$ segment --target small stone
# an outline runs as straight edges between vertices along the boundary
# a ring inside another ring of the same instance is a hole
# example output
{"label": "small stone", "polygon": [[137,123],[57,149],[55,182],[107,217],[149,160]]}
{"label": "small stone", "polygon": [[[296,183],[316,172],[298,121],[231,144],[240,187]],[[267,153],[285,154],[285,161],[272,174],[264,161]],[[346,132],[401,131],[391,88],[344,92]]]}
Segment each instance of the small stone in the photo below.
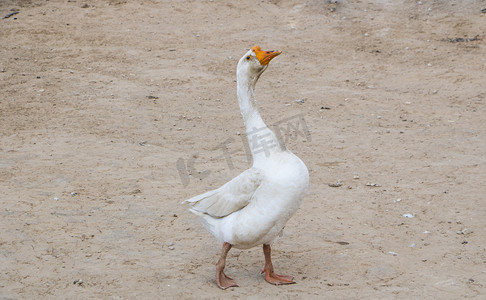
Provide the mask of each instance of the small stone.
{"label": "small stone", "polygon": [[394,256],[398,256],[398,253],[391,251],[389,251],[388,254],[390,254]]}
{"label": "small stone", "polygon": [[338,179],[337,183],[333,183],[327,185],[330,187],[338,187],[342,186],[342,184]]}
{"label": "small stone", "polygon": [[57,201],[60,199],[57,197],[55,197],[54,200]]}
{"label": "small stone", "polygon": [[471,234],[473,231],[467,228],[462,229],[464,230],[457,231],[457,234],[462,235],[464,235]]}
{"label": "small stone", "polygon": [[407,213],[402,215],[404,216],[402,217],[410,218],[414,218],[415,216],[413,214]]}

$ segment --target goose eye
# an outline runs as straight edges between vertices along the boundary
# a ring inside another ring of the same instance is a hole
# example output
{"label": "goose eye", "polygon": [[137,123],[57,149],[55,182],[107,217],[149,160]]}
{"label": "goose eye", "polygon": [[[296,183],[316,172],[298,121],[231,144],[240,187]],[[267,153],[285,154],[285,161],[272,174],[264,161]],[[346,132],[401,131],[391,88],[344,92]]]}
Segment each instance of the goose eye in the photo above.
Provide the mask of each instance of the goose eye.
{"label": "goose eye", "polygon": [[251,56],[247,56],[246,59],[246,60],[250,60]]}

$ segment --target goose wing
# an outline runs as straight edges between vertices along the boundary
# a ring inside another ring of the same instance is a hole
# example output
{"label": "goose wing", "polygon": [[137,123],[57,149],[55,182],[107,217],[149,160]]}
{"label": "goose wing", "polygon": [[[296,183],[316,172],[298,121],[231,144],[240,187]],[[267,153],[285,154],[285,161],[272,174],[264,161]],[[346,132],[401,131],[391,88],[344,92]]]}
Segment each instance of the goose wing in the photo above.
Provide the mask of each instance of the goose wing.
{"label": "goose wing", "polygon": [[251,168],[242,173],[219,188],[194,197],[185,201],[192,204],[192,209],[199,212],[207,214],[213,217],[217,217],[221,218],[241,209],[247,205],[251,200],[255,192],[262,183],[263,174],[259,169]]}

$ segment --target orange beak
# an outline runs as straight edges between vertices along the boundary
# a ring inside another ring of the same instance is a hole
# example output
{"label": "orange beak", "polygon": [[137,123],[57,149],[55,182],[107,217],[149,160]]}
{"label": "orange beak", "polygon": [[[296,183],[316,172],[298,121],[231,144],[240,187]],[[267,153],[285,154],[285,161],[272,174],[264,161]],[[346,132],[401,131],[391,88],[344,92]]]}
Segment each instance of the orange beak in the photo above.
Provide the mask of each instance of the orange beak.
{"label": "orange beak", "polygon": [[275,57],[281,54],[283,52],[276,50],[278,51],[264,51],[258,46],[254,46],[252,49],[252,50],[256,55],[257,59],[258,59],[262,66],[266,65]]}

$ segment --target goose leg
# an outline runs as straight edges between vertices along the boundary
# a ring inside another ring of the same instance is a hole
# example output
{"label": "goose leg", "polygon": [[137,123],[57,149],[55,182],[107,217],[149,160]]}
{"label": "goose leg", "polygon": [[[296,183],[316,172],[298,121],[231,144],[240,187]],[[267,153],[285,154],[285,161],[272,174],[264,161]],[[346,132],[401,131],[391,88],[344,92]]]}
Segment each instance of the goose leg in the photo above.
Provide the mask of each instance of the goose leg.
{"label": "goose leg", "polygon": [[271,260],[271,250],[270,245],[266,244],[263,245],[263,250],[265,258],[265,264],[264,268],[261,273],[265,273],[265,277],[266,281],[272,284],[276,285],[291,284],[295,283],[293,280],[293,276],[285,275],[278,275],[274,273],[273,266]]}
{"label": "goose leg", "polygon": [[224,274],[224,270],[225,266],[227,253],[228,253],[232,246],[232,245],[226,242],[223,245],[221,255],[216,265],[216,282],[218,286],[222,289],[226,289],[230,287],[238,287],[238,285],[233,279],[229,277]]}

